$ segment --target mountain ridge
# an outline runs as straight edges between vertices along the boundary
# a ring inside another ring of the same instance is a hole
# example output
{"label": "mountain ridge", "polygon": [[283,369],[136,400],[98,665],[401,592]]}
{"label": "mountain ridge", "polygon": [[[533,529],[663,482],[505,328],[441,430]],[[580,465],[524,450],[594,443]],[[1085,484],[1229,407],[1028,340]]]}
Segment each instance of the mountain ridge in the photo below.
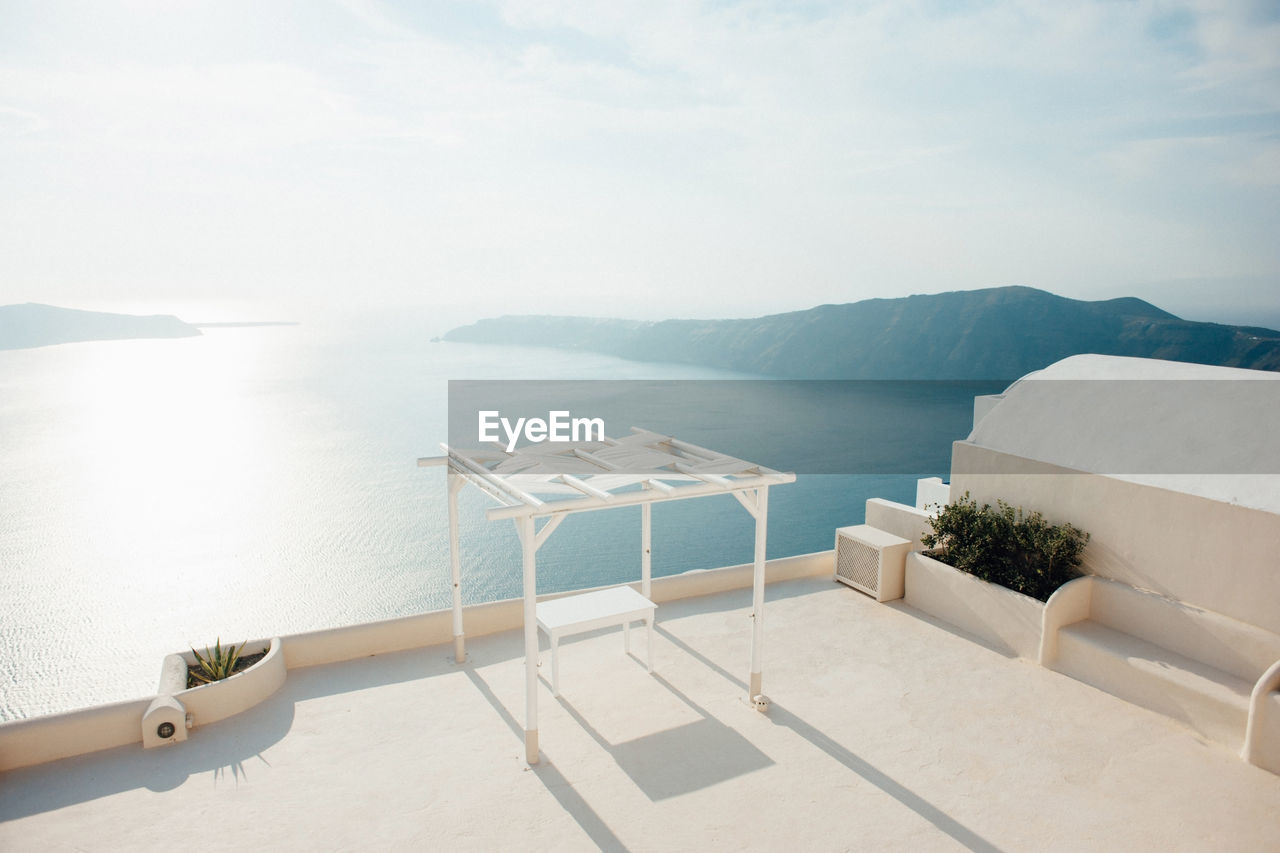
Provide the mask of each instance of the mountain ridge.
{"label": "mountain ridge", "polygon": [[644,321],[566,316],[508,315],[453,329],[443,337],[448,341],[534,345],[596,352],[635,360],[685,363],[785,378],[840,379],[980,379],[1015,378],[1071,355],[1090,352],[1280,371],[1280,331],[1186,320],[1133,296],[1095,301],[1075,300],[1023,285],[822,305],[795,311],[744,319]]}
{"label": "mountain ridge", "polygon": [[65,308],[38,303],[25,303],[0,306],[0,350],[21,349],[89,341],[188,337],[201,335],[200,330],[171,315],[132,315]]}

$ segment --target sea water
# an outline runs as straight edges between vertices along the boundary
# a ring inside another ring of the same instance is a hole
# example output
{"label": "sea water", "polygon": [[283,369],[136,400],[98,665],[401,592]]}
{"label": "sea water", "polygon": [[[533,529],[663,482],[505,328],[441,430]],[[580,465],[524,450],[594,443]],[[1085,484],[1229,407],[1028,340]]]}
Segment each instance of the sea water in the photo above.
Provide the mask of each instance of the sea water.
{"label": "sea water", "polygon": [[[93,342],[0,353],[0,719],[15,719],[154,693],[164,655],[183,649],[406,615],[450,606],[445,472],[416,466],[417,457],[437,455],[446,436],[447,382],[452,379],[732,379],[734,373],[558,350],[434,342],[422,323],[334,318],[287,326],[206,329],[203,336],[184,339]],[[770,492],[769,558],[829,549],[838,526],[861,523],[867,497],[913,502],[916,475],[908,474],[807,476]],[[640,512],[633,508],[571,516],[539,552],[539,591],[558,591],[639,578]],[[754,521],[730,495],[653,507],[653,575],[750,562]],[[520,596],[520,547],[512,523],[485,520],[491,500],[474,488],[459,498],[464,603]],[[932,457],[946,459],[954,428],[930,438]]]}

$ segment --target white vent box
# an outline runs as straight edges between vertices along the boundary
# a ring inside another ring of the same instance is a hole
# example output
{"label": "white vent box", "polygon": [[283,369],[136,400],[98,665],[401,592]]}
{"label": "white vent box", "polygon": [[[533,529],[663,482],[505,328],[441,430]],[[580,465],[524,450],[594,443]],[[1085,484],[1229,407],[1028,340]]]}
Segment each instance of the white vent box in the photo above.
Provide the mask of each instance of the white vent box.
{"label": "white vent box", "polygon": [[836,531],[834,579],[872,596],[878,601],[887,601],[902,598],[904,593],[905,559],[911,547],[910,541],[868,525],[864,524],[840,528]]}

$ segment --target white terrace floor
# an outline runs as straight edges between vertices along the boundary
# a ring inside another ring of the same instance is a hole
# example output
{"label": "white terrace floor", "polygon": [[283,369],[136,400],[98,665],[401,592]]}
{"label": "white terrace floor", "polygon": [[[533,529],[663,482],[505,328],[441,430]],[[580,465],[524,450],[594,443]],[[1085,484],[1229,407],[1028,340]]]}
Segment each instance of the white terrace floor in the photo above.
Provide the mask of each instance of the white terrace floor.
{"label": "white terrace floor", "polygon": [[188,743],[149,752],[133,746],[0,776],[0,850],[329,850],[774,849],[1021,850],[1279,850],[1280,778],[1248,765],[1168,720],[1025,661],[1005,658],[901,606],[883,606],[827,580],[809,579],[769,587],[765,687],[775,703],[766,717],[740,701],[749,648],[749,589],[660,606],[653,677],[636,658],[623,657],[618,630],[566,642],[561,649],[562,700],[542,685],[542,764],[529,770],[523,762],[521,637],[517,631],[470,642],[471,664],[455,667],[439,647],[290,672],[286,686],[264,705],[233,719],[194,731]]}

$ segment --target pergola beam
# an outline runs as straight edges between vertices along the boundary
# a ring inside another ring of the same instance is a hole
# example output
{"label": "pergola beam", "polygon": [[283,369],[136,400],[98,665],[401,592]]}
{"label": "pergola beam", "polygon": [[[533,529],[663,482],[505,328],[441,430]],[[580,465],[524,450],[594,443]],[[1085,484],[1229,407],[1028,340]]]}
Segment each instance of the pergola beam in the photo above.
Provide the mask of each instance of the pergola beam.
{"label": "pergola beam", "polygon": [[534,540],[534,551],[538,550],[567,516],[561,515],[551,517],[545,522],[543,526],[537,533]]}
{"label": "pergola beam", "polygon": [[[735,491],[732,494],[743,507],[751,514],[753,518],[758,518],[759,513],[758,508],[758,492],[754,492],[750,493],[742,491]],[[752,497],[747,497],[749,493]]]}
{"label": "pergola beam", "polygon": [[[671,436],[667,436],[639,427],[632,426],[630,430],[634,433],[651,437],[655,440],[695,456],[703,457],[706,462],[713,462],[736,459],[722,453]],[[751,464],[742,470],[752,470],[761,475],[781,474],[782,472],[761,465]]]}
{"label": "pergola beam", "polygon": [[564,474],[559,477],[560,481],[583,493],[589,497],[593,497],[607,503],[613,501],[613,495],[597,488],[570,474]]}
{"label": "pergola beam", "polygon": [[675,462],[671,465],[675,470],[704,482],[718,486],[723,489],[732,488],[734,482],[723,476],[699,471],[694,467],[682,462]]}
{"label": "pergola beam", "polygon": [[590,511],[609,508],[706,496],[794,482],[794,474],[781,473],[730,481],[731,488],[703,482],[681,487],[674,487],[670,493],[659,496],[646,494],[644,490],[614,494],[611,501],[606,502],[591,498],[569,499],[546,503],[541,509],[510,505],[486,510],[486,517],[490,520],[508,519],[525,515],[539,517],[583,511]]}
{"label": "pergola beam", "polygon": [[676,487],[654,478],[644,480],[643,485],[647,488],[651,488],[660,492],[666,495],[671,495],[676,491]]}
{"label": "pergola beam", "polygon": [[480,489],[504,507],[520,507],[520,505],[504,492],[496,488],[490,480],[479,477],[467,469],[454,466],[449,466],[449,472],[465,480]]}
{"label": "pergola beam", "polygon": [[616,464],[600,457],[588,451],[578,448],[574,448],[573,453],[576,457],[592,463],[608,471],[616,471],[621,468]]}
{"label": "pergola beam", "polygon": [[504,478],[496,477],[488,469],[464,455],[453,450],[446,445],[442,444],[451,462],[468,470],[495,486],[520,503],[536,508],[543,506],[542,501],[508,484]]}

